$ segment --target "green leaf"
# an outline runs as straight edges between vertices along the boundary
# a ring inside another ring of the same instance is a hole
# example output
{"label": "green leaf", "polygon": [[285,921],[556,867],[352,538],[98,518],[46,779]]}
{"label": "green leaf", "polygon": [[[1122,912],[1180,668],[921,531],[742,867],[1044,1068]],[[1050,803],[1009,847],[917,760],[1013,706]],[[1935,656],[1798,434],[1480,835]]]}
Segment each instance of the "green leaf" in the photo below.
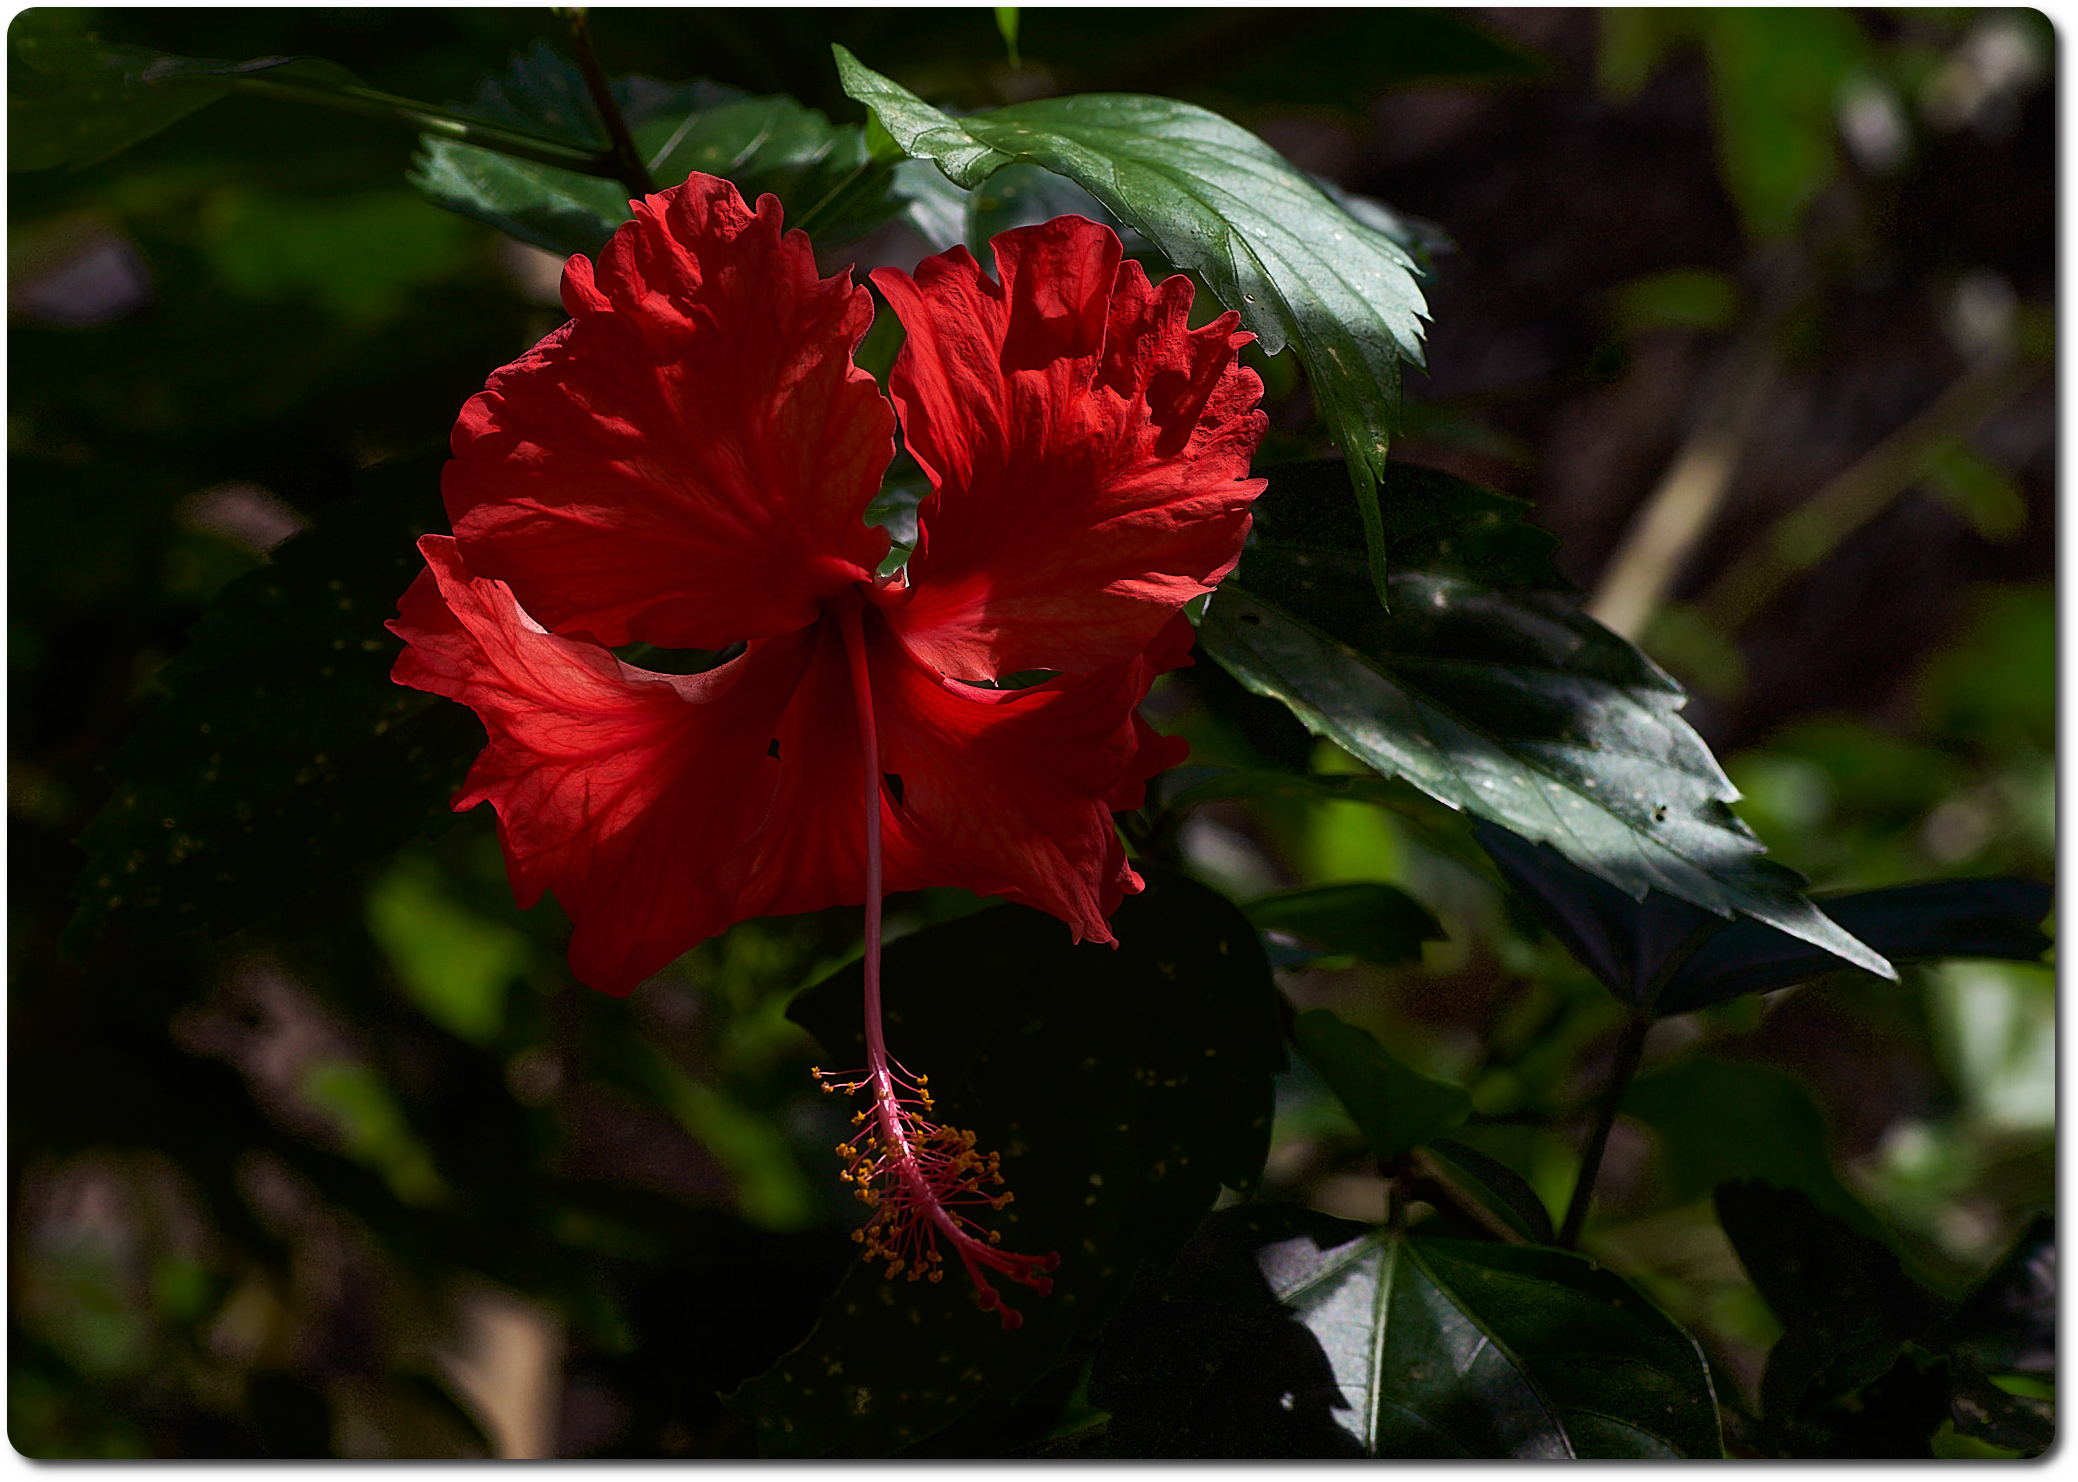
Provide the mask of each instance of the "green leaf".
{"label": "green leaf", "polygon": [[1567,1252],[1393,1234],[1307,1212],[1258,1207],[1223,1211],[1209,1219],[1152,1304],[1120,1313],[1097,1356],[1090,1400],[1111,1411],[1110,1433],[1117,1453],[1130,1456],[1321,1456],[1427,1458],[1679,1457],[1723,1454],[1707,1366],[1694,1342],[1617,1276]]}
{"label": "green leaf", "polygon": [[479,1046],[492,1042],[504,1024],[506,991],[525,971],[534,957],[528,939],[509,926],[484,918],[448,896],[435,871],[407,865],[388,872],[371,886],[366,900],[370,934],[388,958],[406,992],[427,1016],[459,1037]]}
{"label": "green leaf", "polygon": [[[1071,180],[1037,165],[1013,164],[1000,169],[966,193],[964,242],[986,270],[995,271],[991,240],[1002,232],[1047,221],[1063,215],[1078,215],[1116,228],[1119,224],[1095,197]],[[1129,256],[1135,243],[1127,242],[1126,249]]]}
{"label": "green leaf", "polygon": [[[42,7],[17,13],[9,28],[9,169],[80,168],[114,156],[225,95],[233,77],[264,73],[337,84],[355,80],[343,69],[311,58],[269,57],[238,64],[168,57],[137,47],[105,45],[81,23],[86,12],[56,7]],[[212,87],[205,78],[224,79]]]}
{"label": "green leaf", "polygon": [[[940,252],[967,241],[968,205],[973,193],[951,181],[938,167],[926,160],[899,158],[892,168],[890,195],[897,207],[896,218],[923,240],[932,252]],[[872,130],[879,130],[878,120],[872,120]]]}
{"label": "green leaf", "polygon": [[429,1206],[447,1201],[452,1193],[439,1174],[424,1143],[416,1134],[389,1086],[374,1067],[357,1061],[326,1059],[313,1062],[304,1073],[299,1086],[303,1097],[337,1124],[346,1154],[381,1174],[400,1201],[412,1206]]}
{"label": "green leaf", "polygon": [[1448,1137],[1429,1141],[1423,1151],[1451,1179],[1522,1234],[1531,1244],[1554,1245],[1557,1240],[1549,1210],[1529,1182],[1509,1166],[1466,1144]]}
{"label": "green leaf", "polygon": [[409,190],[394,188],[342,197],[322,198],[242,197],[225,190],[214,218],[208,260],[227,287],[252,298],[308,297],[316,300],[344,319],[370,321],[393,315],[410,291],[453,275],[469,261],[467,228],[451,217],[430,210]]}
{"label": "green leaf", "polygon": [[1343,1021],[1331,1011],[1318,1009],[1298,1014],[1292,1029],[1293,1041],[1307,1060],[1339,1097],[1383,1166],[1464,1122],[1472,1110],[1470,1095],[1460,1086],[1422,1074],[1390,1055],[1368,1031]]}
{"label": "green leaf", "polygon": [[908,155],[933,158],[954,182],[973,187],[1011,161],[1031,162],[1072,179],[1147,238],[1177,267],[1196,273],[1272,355],[1293,344],[1306,365],[1319,411],[1350,462],[1374,585],[1385,596],[1384,546],[1372,497],[1383,470],[1396,412],[1401,361],[1421,365],[1421,322],[1426,313],[1413,259],[1391,238],[1351,216],[1259,138],[1215,113],[1173,100],[1126,94],[1092,94],[1023,103],[955,120],[859,62],[841,46],[834,49],[845,91],[870,108]]}
{"label": "green leaf", "polygon": [[1755,1179],[1720,1184],[1713,1195],[1720,1222],[1751,1279],[1786,1330],[1770,1354],[1760,1393],[1765,1414],[1787,1420],[1812,1399],[1823,1400],[1867,1385],[1888,1372],[1906,1341],[1925,1329],[1931,1317],[1930,1297],[1906,1275],[1895,1251],[1819,1209],[1808,1194]]}
{"label": "green leaf", "polygon": [[424,136],[408,180],[436,203],[451,211],[486,223],[519,240],[555,253],[596,255],[627,215],[628,192],[618,182],[511,157],[446,139]]}
{"label": "green leaf", "polygon": [[1020,6],[995,6],[994,14],[997,27],[1006,49],[1006,54],[1011,67],[1016,68],[1021,66],[1018,48]]}
{"label": "green leaf", "polygon": [[[824,115],[785,96],[755,97],[706,81],[670,85],[639,76],[616,79],[612,88],[649,172],[661,189],[680,183],[694,170],[729,178],[751,202],[766,191],[779,196],[791,226],[823,206],[813,225],[818,242],[844,241],[880,224],[898,209],[888,193],[890,171],[869,161],[863,131],[856,125],[834,126]],[[616,180],[508,156],[458,141],[426,135],[411,180],[439,204],[550,251],[595,255],[629,214],[627,188]],[[579,70],[543,43],[483,82],[468,112],[494,123],[527,129],[585,148],[604,149],[605,137]]]}
{"label": "green leaf", "polygon": [[1705,744],[1677,714],[1686,697],[1649,659],[1554,592],[1496,590],[1450,576],[1410,571],[1393,576],[1390,614],[1366,600],[1354,556],[1265,546],[1245,555],[1242,570],[1213,597],[1200,623],[1198,642],[1249,689],[1284,702],[1307,726],[1386,775],[1402,777],[1434,798],[1561,849],[1570,859],[1639,899],[1653,886],[1726,917],[1741,910],[1875,973],[1896,977],[1889,964],[1825,917],[1801,892],[1799,876],[1762,856],[1762,846],[1726,804],[1738,795]]}
{"label": "green leaf", "polygon": [[[1061,922],[1022,907],[998,906],[902,938],[886,948],[884,971],[889,1047],[911,1070],[927,1074],[943,1121],[977,1131],[981,1148],[998,1150],[1015,1203],[989,1221],[1008,1250],[1061,1255],[1050,1296],[1006,1283],[1004,1294],[1025,1320],[1013,1333],[981,1311],[955,1262],[942,1284],[891,1283],[864,1262],[852,1267],[805,1341],[729,1398],[731,1408],[755,1418],[763,1453],[887,1455],[933,1434],[983,1402],[1011,1399],[1047,1371],[1077,1335],[1095,1332],[1143,1262],[1166,1265],[1225,1185],[1243,1187],[1257,1177],[1267,1150],[1274,1074],[1283,1068],[1273,986],[1253,929],[1233,904],[1182,876],[1148,869],[1148,890],[1125,901],[1112,920],[1119,947],[1072,946]],[[791,1011],[842,1064],[863,1064],[859,968],[853,965],[807,992]]]}
{"label": "green leaf", "polygon": [[1424,941],[1447,939],[1447,932],[1427,908],[1397,887],[1374,883],[1347,883],[1279,892],[1248,903],[1243,910],[1258,927],[1284,931],[1315,941],[1334,953],[1348,953],[1383,967],[1421,960]]}
{"label": "green leaf", "polygon": [[805,224],[819,244],[849,240],[884,222],[896,208],[889,194],[890,169],[869,159],[863,130],[855,125],[833,125],[825,115],[784,96],[742,98],[675,118],[668,115],[634,126],[633,133],[659,186],[677,185],[693,171],[730,178],[752,204],[764,192],[779,196],[791,226]]}
{"label": "green leaf", "polygon": [[1669,1204],[1681,1205],[1707,1196],[1722,1182],[1760,1178],[1808,1194],[1816,1206],[1864,1237],[1881,1238],[1882,1224],[1841,1182],[1826,1151],[1830,1138],[1824,1118],[1808,1089],[1792,1076],[1768,1066],[1696,1055],[1639,1077],[1626,1091],[1620,1108],[1659,1134],[1664,1154],[1659,1162]]}
{"label": "green leaf", "polygon": [[1710,11],[1702,29],[1711,67],[1720,160],[1728,186],[1754,237],[1779,237],[1794,230],[1800,211],[1837,169],[1835,108],[1840,87],[1867,58],[1871,44],[1858,22],[1845,10],[1829,8],[1766,10],[1729,7]]}
{"label": "green leaf", "polygon": [[146,940],[198,930],[225,933],[400,846],[415,834],[448,818],[446,806],[484,735],[467,709],[393,685],[387,676],[399,645],[382,627],[420,567],[415,537],[446,524],[438,493],[438,459],[420,457],[370,471],[365,494],[277,548],[271,564],[232,582],[194,628],[187,648],[158,675],[167,692],[108,763],[116,790],[79,840],[90,857],[77,886],[80,905],[65,938],[74,953],[115,924]]}

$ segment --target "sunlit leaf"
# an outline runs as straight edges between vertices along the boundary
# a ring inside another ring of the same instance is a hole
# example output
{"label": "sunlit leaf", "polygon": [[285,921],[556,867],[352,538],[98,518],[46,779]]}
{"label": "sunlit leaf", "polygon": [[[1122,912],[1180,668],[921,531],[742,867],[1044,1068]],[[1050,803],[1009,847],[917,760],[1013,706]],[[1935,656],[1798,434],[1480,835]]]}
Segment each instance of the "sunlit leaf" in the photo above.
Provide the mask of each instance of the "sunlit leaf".
{"label": "sunlit leaf", "polygon": [[1707,1367],[1694,1342],[1614,1274],[1568,1252],[1397,1235],[1303,1211],[1245,1207],[1214,1215],[1171,1273],[1156,1302],[1123,1310],[1098,1355],[1090,1398],[1110,1411],[1114,1453],[1126,1456],[1509,1458],[1718,1456],[1721,1444]]}
{"label": "sunlit leaf", "polygon": [[953,119],[836,47],[837,65],[847,93],[868,106],[908,155],[935,159],[954,182],[971,188],[1014,160],[1036,164],[1072,179],[1147,238],[1176,266],[1197,273],[1271,355],[1293,344],[1307,367],[1319,411],[1350,462],[1374,583],[1384,593],[1383,542],[1372,497],[1394,428],[1401,362],[1421,364],[1421,323],[1426,311],[1413,260],[1397,242],[1341,209],[1262,140],[1215,113],[1173,100],[1130,94],[1091,94],[1030,102]]}
{"label": "sunlit leaf", "polygon": [[1871,971],[1895,977],[1887,962],[1828,920],[1803,896],[1797,875],[1763,856],[1760,844],[1726,804],[1737,795],[1705,744],[1677,714],[1686,696],[1652,661],[1555,592],[1496,590],[1451,576],[1408,571],[1394,576],[1391,613],[1366,600],[1354,556],[1268,546],[1251,551],[1204,612],[1200,644],[1252,691],[1283,701],[1307,726],[1386,775],[1402,777],[1436,799],[1560,848],[1569,858],[1640,899],[1653,886],[1724,916],[1743,911]]}

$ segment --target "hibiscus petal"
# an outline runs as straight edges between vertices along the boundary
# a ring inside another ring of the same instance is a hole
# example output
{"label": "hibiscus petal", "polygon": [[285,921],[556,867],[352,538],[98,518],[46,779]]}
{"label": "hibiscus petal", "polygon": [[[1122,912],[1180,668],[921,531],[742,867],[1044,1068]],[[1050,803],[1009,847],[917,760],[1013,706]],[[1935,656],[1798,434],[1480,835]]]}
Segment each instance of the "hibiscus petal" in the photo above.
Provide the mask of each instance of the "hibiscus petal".
{"label": "hibiscus petal", "polygon": [[822,598],[875,571],[889,539],[861,522],[892,454],[892,411],[850,355],[872,319],[871,295],[843,274],[820,281],[805,234],[781,234],[777,198],[762,196],[754,214],[729,182],[698,174],[640,202],[598,258],[573,257],[565,267],[564,302],[573,320],[491,378],[458,419],[442,492],[471,570],[509,583],[529,612],[550,628],[616,646],[635,638],[668,647],[721,648],[737,640],[793,632],[816,620]]}
{"label": "hibiscus petal", "polygon": [[[776,730],[781,783],[764,827],[744,855],[745,883],[739,903],[740,917],[784,915],[841,905],[858,906],[865,898],[865,773],[852,685],[839,622],[833,616],[822,621],[791,705]],[[916,889],[927,882],[889,875],[885,889]]]}
{"label": "hibiscus petal", "polygon": [[885,804],[885,851],[891,888],[950,883],[1038,907],[1066,920],[1077,941],[1113,942],[1106,918],[1143,883],[1127,861],[1112,820],[1113,810],[1140,806],[1147,778],[1182,759],[1188,744],[1154,733],[1134,712],[1156,675],[1187,663],[1193,632],[1180,615],[1164,626],[1151,646],[1128,661],[1021,690],[985,690],[945,679],[911,657],[899,636],[869,613],[867,631],[884,768],[901,777],[901,802]]}
{"label": "hibiscus petal", "polygon": [[453,805],[458,812],[491,801],[516,898],[525,909],[551,888],[574,922],[570,965],[580,981],[622,995],[686,950],[747,914],[737,906],[750,864],[744,846],[764,825],[780,783],[781,764],[769,754],[784,711],[814,650],[815,629],[753,643],[741,659],[696,676],[655,675],[623,664],[597,645],[549,634],[527,616],[505,582],[473,577],[454,539],[428,535],[418,544],[429,565],[406,594],[390,628],[408,643],[392,671],[395,681],[458,700],[475,709],[490,738]]}
{"label": "hibiscus petal", "polygon": [[1182,604],[1210,589],[1238,558],[1261,481],[1247,478],[1248,462],[1267,424],[1259,379],[1235,359],[1248,338],[1231,312],[1194,331],[1187,326],[1193,288],[1181,275],[1151,286],[1137,263],[1121,263],[1118,238],[1101,225],[1070,216],[995,238],[1000,286],[961,247],[923,261],[912,278],[885,268],[872,275],[908,330],[890,382],[908,446],[936,490],[922,505],[906,603],[889,614],[916,655],[948,675],[994,678],[1034,667],[1077,672],[1126,661],[1145,648]]}

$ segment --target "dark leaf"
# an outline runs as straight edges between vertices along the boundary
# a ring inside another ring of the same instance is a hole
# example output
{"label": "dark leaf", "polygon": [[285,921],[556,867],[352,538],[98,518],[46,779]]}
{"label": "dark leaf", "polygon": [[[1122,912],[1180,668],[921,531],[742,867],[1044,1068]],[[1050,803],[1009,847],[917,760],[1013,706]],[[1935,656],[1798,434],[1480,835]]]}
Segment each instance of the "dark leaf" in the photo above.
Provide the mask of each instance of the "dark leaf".
{"label": "dark leaf", "polygon": [[2054,1215],[2042,1214],[2034,1218],[2004,1258],[1966,1299],[1936,1335],[1939,1345],[1990,1373],[2052,1374],[2056,1366],[2057,1260]]}
{"label": "dark leaf", "polygon": [[1695,1055],[1638,1077],[1624,1094],[1621,1110],[1650,1127],[1661,1139],[1660,1175],[1669,1205],[1683,1205],[1709,1195],[1720,1183],[1757,1178],[1804,1192],[1821,1209],[1864,1236],[1879,1238],[1883,1226],[1839,1180],[1826,1150],[1831,1138],[1823,1116],[1805,1084],[1784,1072],[1762,1064]]}
{"label": "dark leaf", "polygon": [[1451,1138],[1440,1138],[1430,1141],[1423,1150],[1451,1179],[1511,1224],[1533,1244],[1555,1245],[1557,1236],[1548,1210],[1530,1183],[1512,1168],[1475,1148]]}
{"label": "dark leaf", "polygon": [[108,763],[116,791],[80,838],[90,858],[77,886],[80,906],[66,934],[77,952],[114,924],[148,940],[197,929],[225,933],[354,868],[374,861],[440,820],[484,734],[467,709],[393,685],[387,675],[400,645],[382,626],[421,564],[413,543],[417,535],[444,526],[436,458],[386,465],[368,475],[366,493],[278,548],[271,564],[230,583],[159,678],[167,692]]}
{"label": "dark leaf", "polygon": [[1964,1364],[1954,1372],[1949,1397],[1950,1415],[1958,1432],[2031,1456],[2045,1452],[2055,1439],[2056,1429],[2052,1410],[2046,1402],[2008,1393],[1971,1365]]}
{"label": "dark leaf", "polygon": [[[886,220],[897,207],[887,196],[888,170],[869,161],[860,127],[832,125],[822,114],[783,96],[755,98],[705,80],[673,85],[638,76],[614,80],[613,91],[657,187],[677,185],[693,170],[729,178],[751,203],[766,191],[779,196],[790,222],[844,190],[814,225],[818,242],[842,241]],[[412,182],[440,204],[549,251],[595,255],[628,214],[628,189],[616,180],[511,157],[459,141],[424,135]],[[604,149],[605,137],[579,69],[542,43],[484,82],[468,112],[489,122],[538,132],[580,148]]]}
{"label": "dark leaf", "polygon": [[1367,1030],[1346,1023],[1330,1011],[1316,1009],[1298,1015],[1292,1030],[1294,1044],[1341,1100],[1383,1166],[1465,1121],[1473,1105],[1463,1087],[1427,1076],[1391,1056]]}
{"label": "dark leaf", "polygon": [[354,81],[344,69],[311,58],[269,57],[238,63],[167,57],[140,48],[105,45],[82,24],[85,12],[43,6],[18,13],[9,26],[9,169],[79,168],[109,158],[224,96],[231,78],[259,73],[337,83]]}
{"label": "dark leaf", "polygon": [[1705,1363],[1696,1344],[1620,1279],[1572,1253],[1396,1235],[1307,1212],[1259,1207],[1224,1211],[1209,1218],[1152,1303],[1126,1309],[1108,1331],[1091,1379],[1091,1400],[1110,1411],[1114,1450],[1137,1456],[1617,1457],[1721,1455],[1715,1404]]}
{"label": "dark leaf", "polygon": [[[1459,577],[1491,587],[1571,588],[1550,562],[1558,544],[1556,537],[1523,519],[1531,505],[1443,472],[1401,462],[1385,463],[1374,498],[1388,564],[1392,570],[1415,570]],[[1344,555],[1359,548],[1364,537],[1347,465],[1335,459],[1257,466],[1252,471],[1269,482],[1252,507],[1254,544]]]}
{"label": "dark leaf", "polygon": [[[1536,844],[1483,820],[1474,820],[1473,833],[1515,893],[1586,968],[1627,1005],[1641,1009],[1653,1000],[1665,974],[1706,939],[1730,928],[1724,918],[1661,891],[1649,890],[1642,902],[1569,861],[1549,844]],[[1807,948],[1831,966],[1839,966],[1838,957]],[[1780,941],[1791,942],[1795,939],[1774,933]]]}
{"label": "dark leaf", "polygon": [[1817,911],[1794,873],[1763,857],[1760,844],[1726,804],[1738,795],[1701,739],[1677,714],[1686,696],[1640,652],[1551,591],[1498,591],[1443,574],[1403,573],[1393,577],[1390,614],[1369,601],[1353,556],[1263,546],[1253,550],[1204,611],[1198,641],[1252,691],[1283,701],[1304,723],[1386,775],[1401,777],[1441,801],[1560,848],[1569,858],[1639,898],[1654,886],[1724,916],[1744,911],[1867,969],[1895,977],[1888,964]]}
{"label": "dark leaf", "polygon": [[1036,164],[1075,181],[1151,242],[1176,266],[1196,273],[1272,355],[1293,344],[1305,363],[1320,413],[1350,462],[1373,580],[1382,597],[1386,570],[1373,493],[1383,469],[1397,408],[1400,363],[1421,364],[1421,321],[1427,315],[1412,257],[1391,238],[1353,217],[1255,135],[1212,112],[1173,100],[1129,94],[1092,94],[1027,102],[954,120],[836,47],[837,66],[847,94],[867,105],[906,154],[935,159],[953,181],[972,188],[1013,160]]}
{"label": "dark leaf", "polygon": [[1332,953],[1347,953],[1384,967],[1421,960],[1424,941],[1447,939],[1442,925],[1426,907],[1395,886],[1372,883],[1346,883],[1279,892],[1248,903],[1243,910],[1258,927],[1283,931],[1318,943]]}
{"label": "dark leaf", "polygon": [[[1639,902],[1571,863],[1548,845],[1535,845],[1491,824],[1476,822],[1473,831],[1508,883],[1573,954],[1625,1003],[1669,1016],[1754,993],[1800,984],[1844,966],[1837,956],[1751,918],[1727,922],[1656,889]],[[2038,925],[2052,905],[2049,887],[2017,878],[1931,882],[1813,900],[1830,921],[1897,963],[1970,956],[2035,961],[2051,943]]]}
{"label": "dark leaf", "polygon": [[1722,1456],[1722,1441],[1708,1367],[1695,1341],[1619,1277],[1572,1252],[1425,1238],[1417,1233],[1407,1244],[1438,1288],[1512,1354],[1565,1426],[1574,1455],[1585,1457]]}
{"label": "dark leaf", "polygon": [[[1013,1332],[980,1310],[956,1266],[941,1285],[890,1282],[862,1262],[848,1273],[806,1341],[730,1398],[732,1408],[755,1419],[764,1453],[887,1455],[931,1435],[984,1401],[1009,1400],[1047,1371],[1076,1336],[1096,1331],[1142,1262],[1166,1265],[1224,1185],[1245,1186],[1257,1176],[1267,1149],[1274,1073],[1284,1067],[1272,984],[1252,928],[1231,903],[1180,875],[1148,871],[1148,891],[1125,901],[1112,921],[1119,947],[1072,946],[1061,922],[1027,909],[1002,905],[893,942],[884,959],[889,1047],[913,1070],[928,1074],[943,1119],[978,1132],[981,1148],[999,1150],[1015,1203],[991,1220],[1008,1250],[1061,1254],[1050,1296],[1009,1284],[1004,1295],[1026,1320]],[[804,995],[791,1012],[843,1063],[863,1063],[859,969],[849,968]]]}
{"label": "dark leaf", "polygon": [[[2054,903],[2049,886],[2017,877],[1927,882],[1819,899],[1814,903],[1832,921],[1896,963],[1958,958],[1992,958],[2036,962],[2052,943],[2040,926]],[[1748,993],[1773,991],[1839,968],[1837,959],[1757,921],[1739,920],[1702,943],[1675,971],[1655,1007],[1663,1015],[1688,1011]]]}
{"label": "dark leaf", "polygon": [[1792,1418],[1810,1402],[1830,1399],[1873,1382],[1891,1369],[1905,1342],[1923,1331],[1931,1319],[1930,1296],[1906,1275],[1895,1251],[1819,1209],[1807,1193],[1755,1180],[1721,1184],[1714,1193],[1719,1220],[1752,1281],[1786,1329],[1770,1356],[1762,1385],[1762,1408],[1769,1417]]}

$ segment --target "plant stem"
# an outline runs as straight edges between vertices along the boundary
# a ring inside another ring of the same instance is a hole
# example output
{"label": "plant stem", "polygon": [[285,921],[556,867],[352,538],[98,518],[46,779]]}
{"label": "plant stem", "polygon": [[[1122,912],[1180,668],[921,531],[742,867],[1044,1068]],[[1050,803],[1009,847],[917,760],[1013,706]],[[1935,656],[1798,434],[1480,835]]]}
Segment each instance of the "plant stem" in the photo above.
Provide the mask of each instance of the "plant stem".
{"label": "plant stem", "polygon": [[1441,1207],[1447,1207],[1485,1230],[1501,1242],[1514,1245],[1527,1244],[1525,1238],[1511,1226],[1456,1183],[1422,1149],[1414,1149],[1405,1160],[1408,1190]]}
{"label": "plant stem", "polygon": [[627,123],[616,102],[589,38],[587,8],[570,6],[562,11],[568,23],[575,55],[593,101],[611,143],[611,156],[614,162],[613,174],[634,197],[654,193],[656,186],[633,140]]}
{"label": "plant stem", "polygon": [[232,78],[216,76],[154,79],[157,85],[206,84],[248,94],[310,105],[395,123],[514,157],[590,175],[614,175],[613,157],[532,133],[458,115],[435,106],[366,88],[307,80],[249,75]]}
{"label": "plant stem", "polygon": [[1937,399],[1788,514],[1724,568],[1698,602],[1705,616],[1720,633],[1733,634],[1756,616],[1794,580],[1812,568],[1925,475],[1930,457],[1946,442],[1963,439],[2037,380],[2043,367],[2027,359],[1980,362],[1947,389]]}
{"label": "plant stem", "polygon": [[1580,1170],[1557,1241],[1559,1248],[1574,1249],[1588,1211],[1599,1167],[1625,1090],[1637,1071],[1645,1040],[1654,1021],[1642,1015],[1631,1017],[1619,1041],[1614,1065],[1598,1111],[1596,1124],[1583,1153]]}

